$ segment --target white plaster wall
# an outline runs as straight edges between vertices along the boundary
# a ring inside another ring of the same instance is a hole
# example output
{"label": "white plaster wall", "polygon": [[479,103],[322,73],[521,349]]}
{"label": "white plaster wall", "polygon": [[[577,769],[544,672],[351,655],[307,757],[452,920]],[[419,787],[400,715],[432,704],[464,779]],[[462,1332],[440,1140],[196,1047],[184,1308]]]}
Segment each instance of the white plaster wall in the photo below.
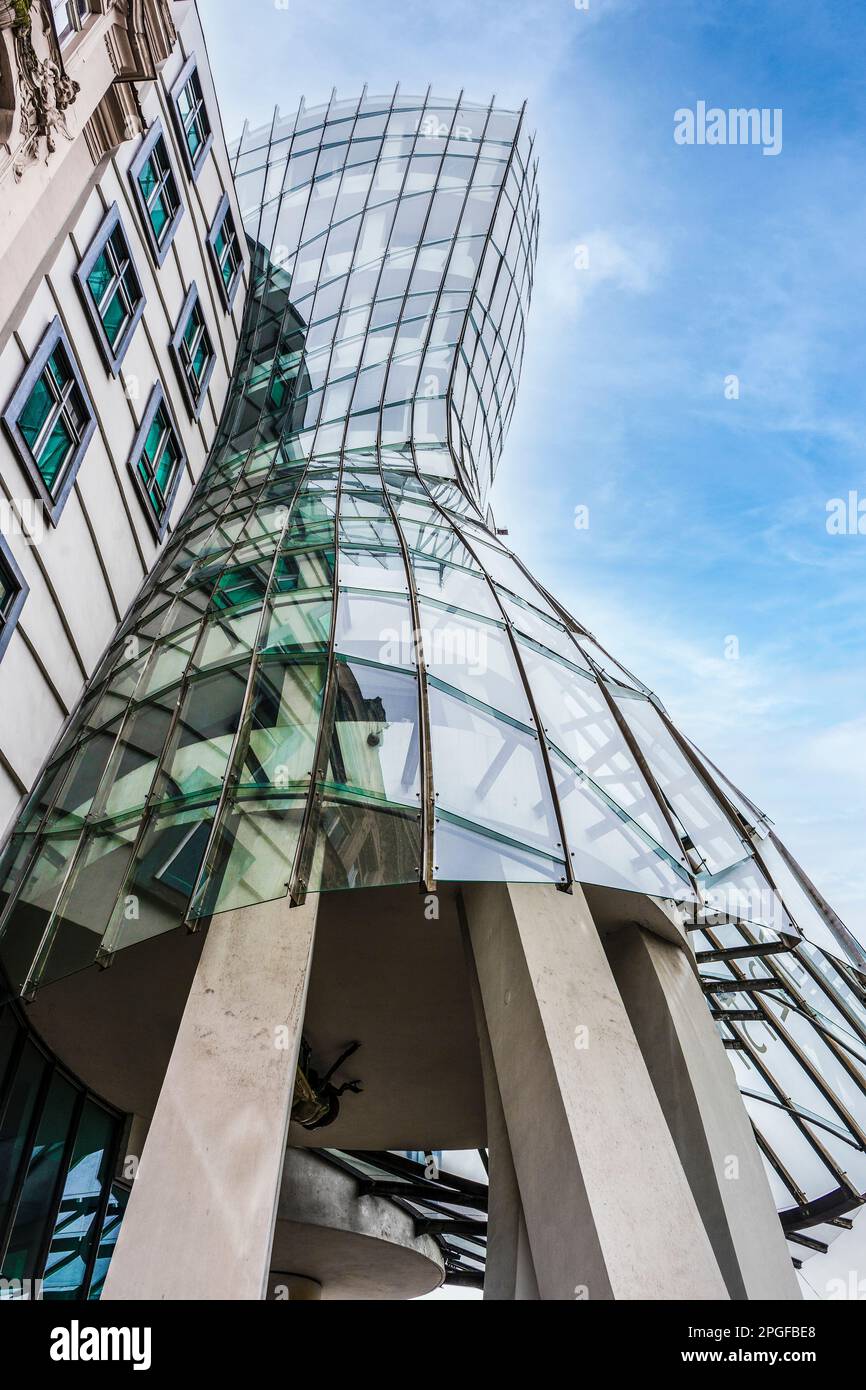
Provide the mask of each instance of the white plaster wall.
{"label": "white plaster wall", "polygon": [[[174,5],[179,40],[158,81],[140,85],[139,96],[148,125],[160,117],[185,210],[164,265],[157,270],[150,257],[126,173],[140,141],[131,139],[97,169],[87,160],[89,183],[60,178],[42,187],[22,235],[50,248],[26,302],[10,307],[22,288],[7,284],[0,301],[0,402],[2,412],[51,320],[59,314],[73,347],[99,420],[58,523],[32,540],[4,514],[4,537],[31,590],[0,664],[0,837],[4,838],[23,795],[30,789],[93,669],[159,552],[127,467],[133,439],[155,382],[160,380],[172,406],[189,462],[173,503],[170,522],[176,523],[204,464],[222,408],[238,339],[245,289],[240,287],[231,313],[222,302],[208,255],[207,235],[224,191],[228,190],[238,229],[241,224],[196,6],[186,3]],[[107,370],[76,288],[73,274],[112,203],[117,202],[147,303],[116,379]],[[199,421],[191,421],[169,352],[169,344],[191,281],[195,280],[217,359]],[[215,139],[195,185],[187,176],[171,118],[170,89],[191,52],[196,54]],[[4,433],[0,439],[0,497],[6,503],[34,497],[28,479]],[[21,240],[0,261],[0,275],[22,264]],[[85,168],[78,151],[59,168]],[[45,236],[45,218],[58,227],[53,243]],[[18,188],[30,199],[29,168]]]}

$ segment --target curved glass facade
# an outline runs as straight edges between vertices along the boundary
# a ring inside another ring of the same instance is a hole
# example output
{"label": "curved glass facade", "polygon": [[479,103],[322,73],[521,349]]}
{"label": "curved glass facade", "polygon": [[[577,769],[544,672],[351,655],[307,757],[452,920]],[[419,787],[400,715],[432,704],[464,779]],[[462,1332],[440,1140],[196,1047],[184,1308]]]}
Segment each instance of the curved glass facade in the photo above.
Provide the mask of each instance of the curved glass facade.
{"label": "curved glass facade", "polygon": [[122,1118],[57,1065],[52,1055],[29,1029],[14,1004],[0,1006],[0,1299],[78,1300],[99,1298],[128,1196],[126,1185],[113,1182],[122,1130]]}
{"label": "curved glass facade", "polygon": [[674,727],[660,702],[557,603],[495,535],[486,502],[516,396],[537,239],[536,167],[522,112],[398,93],[301,110],[244,135],[234,155],[236,181],[255,260],[244,334],[220,435],[198,489],[102,664],[18,823],[5,860],[0,956],[17,992],[24,994],[153,935],[244,904],[313,892],[415,882],[494,880],[620,888],[679,903],[687,914],[707,996],[753,1117],[788,1229],[850,1211],[866,1190],[864,953],[775,837],[767,818]]}

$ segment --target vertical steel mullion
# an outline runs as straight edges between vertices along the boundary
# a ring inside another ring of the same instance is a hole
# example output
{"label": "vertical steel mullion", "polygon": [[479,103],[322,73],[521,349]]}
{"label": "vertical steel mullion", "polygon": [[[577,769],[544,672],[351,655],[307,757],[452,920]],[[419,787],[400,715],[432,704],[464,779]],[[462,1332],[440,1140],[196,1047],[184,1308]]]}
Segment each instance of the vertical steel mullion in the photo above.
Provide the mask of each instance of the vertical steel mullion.
{"label": "vertical steel mullion", "polygon": [[[333,595],[327,659],[319,721],[314,749],[309,789],[303,812],[294,859],[289,879],[289,892],[291,905],[300,905],[305,900],[318,830],[322,795],[320,786],[326,766],[333,721],[332,716],[336,701],[335,642],[339,603],[339,535],[342,495],[342,484],[351,405],[350,401],[344,425],[335,493]],[[353,253],[346,276],[337,323],[342,313],[375,177],[375,169],[372,174],[360,215]],[[312,440],[310,458],[314,457],[323,404],[329,381],[336,339],[331,344],[319,411],[319,419]],[[366,95],[366,85],[357,106],[351,134],[346,144],[346,158],[350,152],[352,140]],[[382,137],[382,149],[399,90],[399,83],[393,93]],[[367,322],[369,327],[374,302],[372,298]],[[320,280],[317,280],[312,303],[318,292]],[[341,183],[347,166],[344,161]]]}
{"label": "vertical steel mullion", "polygon": [[[342,487],[353,391],[344,424],[336,493],[335,527],[334,590],[328,657],[310,789],[304,811],[291,878],[291,897],[293,905],[302,902],[306,894],[308,875],[314,852],[322,796],[320,786],[324,769],[323,761],[328,751],[327,739],[332,735],[333,715],[336,699],[335,658],[335,639],[339,600],[339,532],[342,496]],[[369,209],[375,174],[374,168],[359,218],[358,229],[337,320],[342,314],[365,216]],[[332,340],[322,391],[318,429],[335,349],[335,340]],[[399,83],[392,95],[381,143],[379,161],[382,156],[388,126],[399,92]],[[389,240],[397,214],[410,163],[409,157],[399,193],[393,201],[394,211],[389,232]],[[364,338],[366,344],[376,299],[374,290],[371,298]],[[366,93],[366,86],[359,101],[353,126],[354,133]],[[381,281],[387,254],[386,243],[377,280],[377,288]],[[347,144],[347,157],[352,143],[351,135]],[[360,372],[355,370],[355,387]],[[315,435],[311,450],[315,451]]]}
{"label": "vertical steel mullion", "polygon": [[[502,617],[516,667],[532,716],[557,826],[561,837],[560,845],[564,863],[565,881],[557,886],[562,891],[571,893],[575,880],[571,859],[571,853],[544,729],[514,633],[512,625],[491,576],[487,572],[470,542],[455,521],[450,526],[467,551],[479,566]],[[441,515],[446,515],[427,487],[429,500]]]}
{"label": "vertical steel mullion", "polygon": [[[332,338],[327,358],[327,364],[321,387],[317,388],[320,392],[320,400],[315,424],[312,428],[312,440],[308,457],[311,459],[316,456],[316,444],[322,424],[322,416],[326,394],[331,380],[331,369],[335,354],[336,338]],[[335,316],[337,326],[343,312],[348,288],[360,239],[364,218],[368,210],[374,175],[371,179],[363,207],[359,215],[358,228],[349,269],[347,273],[339,308]],[[322,126],[322,131],[315,164],[310,177],[310,191],[299,236],[298,255],[303,242],[303,228],[313,200],[312,196],[316,178],[316,173],[324,147],[326,119]],[[315,303],[321,284],[324,260],[334,223],[330,223],[326,229],[320,234],[324,240],[322,256],[319,273],[311,299],[312,310],[315,311]],[[348,156],[360,116],[360,112],[364,97],[363,92],[357,104],[350,134],[346,142],[346,158]],[[335,210],[340,195],[348,166],[345,161],[340,170],[339,186],[333,202]],[[326,110],[330,111],[335,95],[334,90]],[[303,425],[303,432],[307,431],[307,426]],[[392,104],[396,95],[396,88]]]}
{"label": "vertical steel mullion", "polygon": [[[435,861],[435,789],[433,772],[432,739],[426,662],[416,581],[407,543],[385,479],[382,451],[382,424],[391,370],[395,357],[395,347],[408,305],[411,287],[429,221],[463,94],[462,89],[455,102],[451,123],[430,193],[426,213],[396,318],[393,336],[383,375],[378,414],[376,452],[382,492],[397,535],[405,568],[413,627],[413,647],[418,687],[418,703],[421,803],[421,853],[419,876],[421,889],[431,894],[436,890]],[[406,166],[400,195],[407,182],[431,93],[428,87],[421,109],[418,125]],[[430,319],[426,342],[420,353],[411,409],[414,419],[414,401],[439,300],[438,295]],[[455,227],[455,238],[465,206],[465,197]]]}
{"label": "vertical steel mullion", "polygon": [[[446,415],[448,443],[452,445],[451,430],[451,405],[457,365],[469,322],[473,302],[477,297],[484,260],[492,240],[493,229],[502,199],[505,195],[505,187],[515,159],[517,148],[523,129],[526,106],[525,101],[521,108],[499,189],[491,214],[489,225],[479,257],[478,264],[472,286],[470,290],[455,353],[451,377],[446,391],[448,404]],[[472,175],[467,191],[467,198],[480,158],[481,149],[490,117],[494,109],[495,96],[490,104]],[[471,435],[467,435],[467,440],[471,445]],[[470,365],[467,358],[467,370]]]}
{"label": "vertical steel mullion", "polygon": [[265,626],[270,614],[270,604],[273,582],[282,553],[282,546],[300,489],[300,482],[290,506],[286,511],[281,531],[276,543],[261,606],[236,729],[232,739],[207,841],[192,888],[183,921],[189,930],[197,930],[200,920],[190,918],[198,891],[209,875],[211,853],[218,843],[223,828],[222,819],[237,768],[240,749],[245,745],[252,694],[259,667],[259,650]]}
{"label": "vertical steel mullion", "polygon": [[602,698],[612,718],[636,764],[638,771],[643,778],[646,790],[658,806],[663,818],[685,858],[689,882],[698,905],[703,901],[696,874],[690,863],[667,799],[657,781],[630,727],[622,714],[606,684],[601,670],[590,656],[575,642],[578,651],[585,659],[593,675]]}

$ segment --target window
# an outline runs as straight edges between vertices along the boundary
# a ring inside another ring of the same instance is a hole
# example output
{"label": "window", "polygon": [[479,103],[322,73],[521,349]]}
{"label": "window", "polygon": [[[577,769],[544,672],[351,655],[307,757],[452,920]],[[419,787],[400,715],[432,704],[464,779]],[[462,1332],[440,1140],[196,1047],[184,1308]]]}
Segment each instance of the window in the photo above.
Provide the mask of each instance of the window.
{"label": "window", "polygon": [[8,644],[28,593],[28,586],[16,564],[4,539],[0,535],[0,658]]}
{"label": "window", "polygon": [[167,529],[170,511],[186,459],[181,440],[161,384],[157,383],[152,392],[143,419],[136,436],[130,458],[129,467],[150,524],[157,538],[161,540]]}
{"label": "window", "polygon": [[183,205],[180,200],[177,183],[169,161],[168,148],[161,124],[157,119],[151,127],[130,167],[130,177],[152,253],[158,266],[163,263],[183,212]]}
{"label": "window", "polygon": [[[65,1073],[36,1039],[19,1010],[9,1003],[0,1006],[0,1094],[4,1102],[0,1115],[0,1253],[0,1299],[86,1300],[98,1298],[128,1196],[125,1186],[113,1180],[123,1130],[122,1117]],[[32,1280],[44,1280],[41,1295],[34,1291]]]}
{"label": "window", "polygon": [[81,30],[92,10],[91,0],[52,0],[52,8],[58,40],[61,45],[65,45],[73,35]]}
{"label": "window", "polygon": [[191,57],[184,66],[172,90],[171,96],[181,144],[191,177],[197,178],[213,142],[213,135],[204,100],[202,88],[195,58]]}
{"label": "window", "polygon": [[215,355],[211,339],[206,326],[197,287],[193,282],[186,297],[171,344],[172,352],[190,412],[193,418],[197,419],[201,411],[209,382],[215,363]]}
{"label": "window", "polygon": [[36,495],[42,502],[51,523],[56,525],[96,424],[94,411],[60,319],[56,317],[45,334],[4,413],[3,422],[18,455],[27,472]]}
{"label": "window", "polygon": [[215,268],[226,306],[230,309],[240,279],[242,264],[241,250],[229,204],[228,195],[224,193],[208,238],[214,260]]}
{"label": "window", "polygon": [[111,371],[116,375],[145,305],[145,298],[134,265],[122,225],[118,205],[113,204],[76,273],[77,282],[100,348]]}

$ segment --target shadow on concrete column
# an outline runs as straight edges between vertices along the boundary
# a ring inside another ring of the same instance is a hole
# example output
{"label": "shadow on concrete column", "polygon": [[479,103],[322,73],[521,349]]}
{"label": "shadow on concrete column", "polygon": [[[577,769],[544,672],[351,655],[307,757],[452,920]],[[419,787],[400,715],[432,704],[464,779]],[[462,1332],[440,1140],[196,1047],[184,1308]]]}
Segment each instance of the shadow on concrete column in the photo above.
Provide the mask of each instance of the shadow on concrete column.
{"label": "shadow on concrete column", "polygon": [[302,907],[290,909],[285,899],[220,914],[212,919],[172,1052],[105,1285],[103,1299],[212,1300],[259,1300],[265,1297],[313,945],[318,898],[311,896]]}
{"label": "shadow on concrete column", "polygon": [[613,932],[604,939],[607,954],[675,1144],[732,1299],[799,1299],[801,1295],[749,1119],[686,946],[677,946],[633,924]]}
{"label": "shadow on concrete column", "polygon": [[542,1299],[727,1299],[728,1293],[584,896],[578,885],[570,896],[548,886],[477,884],[463,887],[464,910],[500,1097],[540,1294]]}
{"label": "shadow on concrete column", "polygon": [[467,974],[474,1010],[484,1084],[489,1190],[484,1286],[483,1299],[495,1301],[515,1301],[538,1300],[540,1296],[497,1078],[479,983],[461,898],[461,920],[467,964]]}

